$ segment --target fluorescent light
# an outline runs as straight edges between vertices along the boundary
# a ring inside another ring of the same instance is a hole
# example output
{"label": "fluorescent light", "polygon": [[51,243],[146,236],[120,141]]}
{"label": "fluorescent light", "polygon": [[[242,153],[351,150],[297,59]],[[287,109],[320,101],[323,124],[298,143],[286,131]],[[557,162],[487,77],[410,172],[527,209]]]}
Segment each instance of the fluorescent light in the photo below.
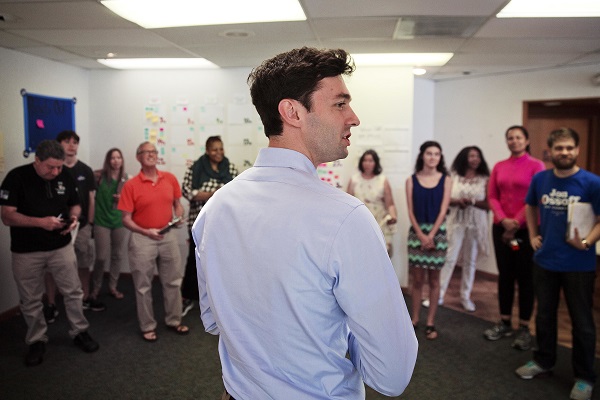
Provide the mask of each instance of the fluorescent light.
{"label": "fluorescent light", "polygon": [[412,72],[414,73],[412,74],[419,76],[423,75],[427,73],[426,69],[422,68],[413,68]]}
{"label": "fluorescent light", "polygon": [[198,0],[103,0],[101,3],[120,16],[145,28],[158,28],[182,26],[213,25],[283,21],[301,21],[306,20],[306,16],[298,0],[218,0],[214,1]]}
{"label": "fluorescent light", "polygon": [[600,1],[595,0],[513,0],[503,8],[501,12],[497,14],[497,18],[523,18],[546,17],[600,17]]}
{"label": "fluorescent light", "polygon": [[351,54],[357,66],[440,66],[444,66],[452,57],[454,53],[374,53],[370,54]]}
{"label": "fluorescent light", "polygon": [[211,62],[203,58],[135,58],[133,59],[98,59],[97,61],[102,64],[117,69],[214,69],[219,67]]}

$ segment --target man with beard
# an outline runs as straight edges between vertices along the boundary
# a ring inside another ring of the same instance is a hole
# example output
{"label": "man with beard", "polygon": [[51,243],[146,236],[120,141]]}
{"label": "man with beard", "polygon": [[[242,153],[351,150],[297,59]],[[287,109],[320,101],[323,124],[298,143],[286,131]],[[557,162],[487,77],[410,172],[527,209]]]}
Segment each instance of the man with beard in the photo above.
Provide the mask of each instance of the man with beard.
{"label": "man with beard", "polygon": [[[572,323],[573,342],[572,355],[575,383],[570,395],[571,399],[590,399],[596,377],[594,369],[596,334],[592,310],[596,263],[594,244],[600,237],[600,177],[582,169],[576,165],[579,148],[579,135],[571,128],[561,128],[550,133],[548,143],[554,168],[536,174],[532,180],[526,200],[527,205],[526,214],[531,245],[534,250],[534,284],[537,301],[536,332],[538,347],[534,352],[532,360],[515,371],[518,376],[524,379],[550,374],[556,361],[557,335],[557,311],[561,289],[563,290]],[[595,225],[587,235],[582,235],[576,230],[573,238],[567,240],[567,207],[570,202],[591,203],[595,216]]]}

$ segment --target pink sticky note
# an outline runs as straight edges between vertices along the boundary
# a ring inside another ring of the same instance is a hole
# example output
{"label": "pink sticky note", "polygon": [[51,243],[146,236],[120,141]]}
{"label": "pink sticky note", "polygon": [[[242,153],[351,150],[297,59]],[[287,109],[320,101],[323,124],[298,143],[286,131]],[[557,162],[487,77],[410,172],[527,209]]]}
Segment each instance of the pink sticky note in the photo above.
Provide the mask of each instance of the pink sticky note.
{"label": "pink sticky note", "polygon": [[36,124],[38,128],[43,129],[44,127],[44,121],[40,119],[37,119],[36,122]]}

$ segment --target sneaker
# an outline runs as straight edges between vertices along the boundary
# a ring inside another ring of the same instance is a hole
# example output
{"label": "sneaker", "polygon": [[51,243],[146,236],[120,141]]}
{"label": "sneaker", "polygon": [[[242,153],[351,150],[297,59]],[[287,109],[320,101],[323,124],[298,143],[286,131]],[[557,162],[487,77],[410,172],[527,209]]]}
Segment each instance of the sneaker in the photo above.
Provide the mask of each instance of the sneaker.
{"label": "sneaker", "polygon": [[190,299],[183,299],[182,304],[182,317],[184,317],[194,306],[194,301]]}
{"label": "sneaker", "polygon": [[91,297],[86,300],[83,300],[83,309],[86,310],[90,310],[98,312],[107,310],[106,309],[106,305],[103,303]]}
{"label": "sneaker", "polygon": [[91,353],[97,351],[99,348],[99,344],[93,340],[89,334],[85,331],[75,336],[73,340],[75,345],[81,348],[84,352]]}
{"label": "sneaker", "polygon": [[41,341],[37,341],[29,346],[29,350],[25,358],[25,364],[28,366],[35,366],[41,364],[43,360],[43,356],[45,352],[45,342]]}
{"label": "sneaker", "polygon": [[474,302],[469,299],[463,299],[461,302],[462,305],[465,310],[469,312],[474,312],[476,309]]}
{"label": "sneaker", "polygon": [[529,329],[525,326],[520,327],[512,344],[512,347],[521,350],[528,350],[531,348],[532,338]]}
{"label": "sneaker", "polygon": [[[421,305],[425,308],[429,308],[430,304],[430,300],[428,299],[423,299],[421,303]],[[443,305],[444,303],[443,297],[438,300],[438,305]]]}
{"label": "sneaker", "polygon": [[500,339],[504,337],[509,337],[513,335],[513,330],[511,326],[507,325],[501,321],[495,325],[491,328],[485,330],[483,334],[486,339],[491,341],[495,341]]}
{"label": "sneaker", "polygon": [[545,369],[540,366],[534,361],[529,361],[528,363],[522,366],[515,370],[515,372],[520,378],[528,380],[538,376],[549,375],[553,372],[549,369]]}
{"label": "sneaker", "polygon": [[570,399],[577,400],[590,400],[592,394],[593,388],[592,384],[584,380],[577,380],[574,385],[571,391],[570,395]]}
{"label": "sneaker", "polygon": [[53,304],[48,304],[44,306],[44,310],[43,311],[45,319],[48,324],[54,323],[59,313],[55,305]]}

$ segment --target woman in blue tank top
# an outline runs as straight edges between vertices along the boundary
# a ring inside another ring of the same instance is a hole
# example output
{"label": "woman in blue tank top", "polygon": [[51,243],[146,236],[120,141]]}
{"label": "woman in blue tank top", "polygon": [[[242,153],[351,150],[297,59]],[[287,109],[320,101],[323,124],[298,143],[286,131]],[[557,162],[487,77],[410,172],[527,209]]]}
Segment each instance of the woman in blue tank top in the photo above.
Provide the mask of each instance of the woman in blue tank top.
{"label": "woman in blue tank top", "polygon": [[427,141],[421,145],[415,168],[415,173],[407,179],[406,184],[407,205],[411,224],[408,237],[408,263],[412,280],[412,322],[416,329],[419,319],[423,283],[427,274],[429,285],[429,294],[430,306],[428,312],[426,326],[426,338],[432,340],[438,336],[435,326],[435,316],[437,311],[440,287],[440,271],[444,265],[447,248],[447,239],[445,223],[445,218],[449,207],[451,188],[451,180],[447,172],[440,144],[434,141]]}

